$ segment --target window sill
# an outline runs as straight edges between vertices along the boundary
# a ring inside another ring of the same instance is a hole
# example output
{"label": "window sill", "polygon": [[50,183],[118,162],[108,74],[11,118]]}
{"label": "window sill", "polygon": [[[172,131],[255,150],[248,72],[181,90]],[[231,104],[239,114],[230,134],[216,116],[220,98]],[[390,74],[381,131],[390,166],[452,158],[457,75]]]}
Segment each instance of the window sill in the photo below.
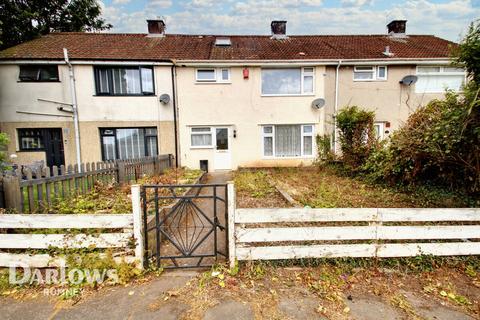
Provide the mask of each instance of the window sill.
{"label": "window sill", "polygon": [[385,82],[388,80],[386,79],[373,79],[363,80],[353,79],[354,82]]}
{"label": "window sill", "polygon": [[34,149],[24,150],[21,149],[16,151],[17,153],[20,152],[44,152],[47,150],[45,149]]}
{"label": "window sill", "polygon": [[311,155],[306,155],[304,156],[297,156],[283,157],[265,156],[262,157],[263,160],[297,160],[306,159],[306,160],[310,159],[314,159],[315,157]]}
{"label": "window sill", "polygon": [[190,149],[214,149],[214,147],[212,146],[190,146]]}
{"label": "window sill", "polygon": [[307,94],[261,94],[261,97],[308,97],[315,96],[315,94],[313,93],[309,93]]}
{"label": "window sill", "polygon": [[100,94],[95,94],[92,96],[97,97],[155,97],[155,94],[132,94],[118,95]]}
{"label": "window sill", "polygon": [[197,85],[201,85],[218,84],[232,84],[232,82],[230,81],[218,82],[220,81],[196,81],[195,84]]}
{"label": "window sill", "polygon": [[17,83],[59,83],[62,81],[58,80],[17,80]]}

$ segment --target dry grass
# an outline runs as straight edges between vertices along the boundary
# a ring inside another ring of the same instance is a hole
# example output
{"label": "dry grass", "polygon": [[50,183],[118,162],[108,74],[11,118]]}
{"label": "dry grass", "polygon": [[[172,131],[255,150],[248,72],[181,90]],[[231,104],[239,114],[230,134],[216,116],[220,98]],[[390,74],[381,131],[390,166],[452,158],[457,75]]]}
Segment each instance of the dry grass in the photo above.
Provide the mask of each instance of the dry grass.
{"label": "dry grass", "polygon": [[[332,167],[306,167],[304,168],[285,168],[261,169],[250,171],[240,171],[236,173],[235,180],[239,196],[238,207],[272,207],[271,202],[275,190],[272,185],[277,184],[289,193],[292,197],[303,205],[315,208],[342,207],[464,207],[473,206],[475,202],[460,195],[426,187],[420,187],[410,190],[402,190],[384,185],[372,185],[358,179],[341,175]],[[268,184],[270,189],[263,187]]]}

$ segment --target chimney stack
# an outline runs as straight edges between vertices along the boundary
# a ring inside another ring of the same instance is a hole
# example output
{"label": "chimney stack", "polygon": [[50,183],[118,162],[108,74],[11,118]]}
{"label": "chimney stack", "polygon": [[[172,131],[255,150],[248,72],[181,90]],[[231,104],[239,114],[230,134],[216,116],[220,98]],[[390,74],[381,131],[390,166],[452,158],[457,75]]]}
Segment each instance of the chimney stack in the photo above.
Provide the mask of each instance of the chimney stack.
{"label": "chimney stack", "polygon": [[275,20],[276,21],[272,21],[271,24],[272,39],[285,39],[287,38],[286,33],[286,25],[287,21],[283,21]]}
{"label": "chimney stack", "polygon": [[148,28],[148,32],[149,36],[154,36],[161,37],[165,35],[165,30],[166,26],[164,20],[160,19],[156,19],[152,20],[147,20]]}
{"label": "chimney stack", "polygon": [[405,36],[406,32],[406,24],[407,20],[393,20],[387,25],[388,33],[389,35],[394,36]]}

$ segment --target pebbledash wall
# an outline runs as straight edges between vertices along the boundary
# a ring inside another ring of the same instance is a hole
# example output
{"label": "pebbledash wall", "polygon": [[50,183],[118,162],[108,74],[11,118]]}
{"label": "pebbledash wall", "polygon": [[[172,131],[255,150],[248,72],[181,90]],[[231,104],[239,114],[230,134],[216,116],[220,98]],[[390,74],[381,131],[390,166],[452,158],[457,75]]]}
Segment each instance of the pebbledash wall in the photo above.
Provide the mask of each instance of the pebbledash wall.
{"label": "pebbledash wall", "polygon": [[[325,98],[325,66],[315,66],[314,94],[304,95],[278,96],[262,96],[261,90],[262,86],[261,67],[255,66],[248,67],[248,79],[244,79],[243,74],[244,67],[230,67],[230,81],[226,83],[201,83],[196,81],[196,66],[177,67],[178,104],[179,114],[180,157],[182,165],[194,168],[199,168],[201,160],[208,160],[210,170],[217,169],[214,147],[191,147],[191,127],[230,127],[231,170],[240,167],[264,167],[309,165],[315,157],[269,158],[263,156],[262,131],[262,125],[308,124],[314,126],[314,134],[324,134],[325,109],[315,110],[310,105],[315,98]],[[313,141],[313,151],[317,147]]]}
{"label": "pebbledash wall", "polygon": [[[95,96],[95,87],[93,65],[83,64],[74,64],[80,128],[82,162],[101,161],[101,153],[100,132],[99,128],[106,127],[118,128],[123,127],[156,127],[158,136],[158,154],[175,153],[174,145],[173,102],[164,105],[159,102],[159,95],[166,93],[172,96],[172,90],[171,67],[167,65],[154,65],[155,96]],[[71,102],[70,85],[67,66],[60,63],[59,68],[59,82],[19,82],[19,61],[12,61],[12,64],[0,64],[0,131],[5,132],[12,138],[8,148],[8,155],[16,154],[15,163],[24,164],[37,160],[45,160],[45,152],[19,151],[17,128],[61,128],[63,136],[65,161],[66,165],[76,163],[76,158],[73,119],[67,117],[23,114],[16,111],[38,112],[65,115],[69,115],[57,110],[58,104],[40,101],[39,98],[61,102]],[[122,61],[117,63],[122,66]]]}

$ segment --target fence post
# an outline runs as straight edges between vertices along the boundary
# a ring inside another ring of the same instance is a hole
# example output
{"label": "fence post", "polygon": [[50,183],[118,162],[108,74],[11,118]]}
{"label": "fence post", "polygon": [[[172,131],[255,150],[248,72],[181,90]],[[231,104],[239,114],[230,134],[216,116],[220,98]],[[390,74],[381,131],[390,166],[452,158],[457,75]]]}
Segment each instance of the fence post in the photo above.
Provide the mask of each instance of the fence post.
{"label": "fence post", "polygon": [[6,177],[5,175],[3,184],[6,208],[16,209],[19,214],[23,212],[21,201],[22,194],[20,188],[20,177],[7,175]]}
{"label": "fence post", "polygon": [[144,247],[143,222],[141,206],[140,189],[140,185],[136,184],[131,186],[131,192],[133,220],[134,229],[135,247],[135,257],[138,262],[138,268],[143,270],[144,264]]}
{"label": "fence post", "polygon": [[160,166],[160,161],[158,156],[155,156],[153,159],[154,163],[153,161],[154,167],[154,175],[159,175],[161,173]]}
{"label": "fence post", "polygon": [[227,229],[228,235],[228,253],[230,266],[232,269],[235,265],[236,255],[235,249],[236,251],[235,240],[235,211],[236,207],[235,190],[234,183],[230,180],[227,185],[228,214]]}
{"label": "fence post", "polygon": [[125,182],[125,178],[126,174],[125,169],[125,163],[122,161],[118,161],[117,163],[116,161],[117,169],[117,183],[119,183],[120,184]]}
{"label": "fence post", "polygon": [[173,164],[173,158],[174,156],[172,154],[168,154],[168,168],[172,168]]}

